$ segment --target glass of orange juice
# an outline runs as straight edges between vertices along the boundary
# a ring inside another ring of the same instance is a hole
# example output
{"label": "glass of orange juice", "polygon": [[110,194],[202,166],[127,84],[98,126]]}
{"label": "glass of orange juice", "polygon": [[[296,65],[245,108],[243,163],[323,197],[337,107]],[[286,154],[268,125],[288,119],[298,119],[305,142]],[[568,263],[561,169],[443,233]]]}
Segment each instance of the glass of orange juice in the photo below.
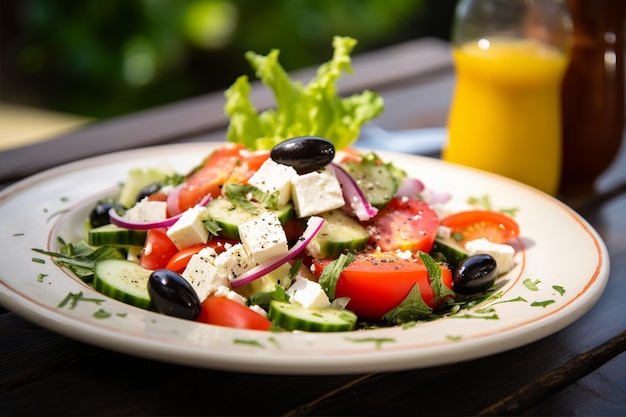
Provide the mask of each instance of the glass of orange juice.
{"label": "glass of orange juice", "polygon": [[571,38],[571,24],[565,0],[461,0],[457,6],[452,37],[452,50],[457,78],[448,121],[448,137],[442,153],[443,160],[485,170],[512,178],[550,194],[556,194],[560,180],[562,143],[560,95],[562,80],[569,61]]}

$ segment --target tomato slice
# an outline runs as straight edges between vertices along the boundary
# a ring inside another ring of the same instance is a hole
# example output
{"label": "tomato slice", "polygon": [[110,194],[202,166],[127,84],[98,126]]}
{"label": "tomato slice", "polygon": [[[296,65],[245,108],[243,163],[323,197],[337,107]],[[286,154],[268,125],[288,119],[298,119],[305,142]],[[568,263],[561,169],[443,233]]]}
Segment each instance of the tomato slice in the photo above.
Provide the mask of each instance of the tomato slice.
{"label": "tomato slice", "polygon": [[433,245],[439,224],[439,220],[437,215],[430,205],[420,199],[411,197],[394,197],[372,220],[369,224],[370,239],[369,243],[385,252],[390,252],[398,250],[403,251],[408,250],[412,252],[422,251],[429,252]]}
{"label": "tomato slice", "polygon": [[462,244],[468,241],[483,238],[495,243],[504,243],[519,236],[520,231],[518,223],[511,217],[503,213],[486,210],[470,210],[452,214],[441,220],[441,225],[450,228],[453,234],[459,238],[454,238]]}
{"label": "tomato slice", "polygon": [[167,201],[167,194],[160,190],[148,196],[148,200],[151,201]]}
{"label": "tomato slice", "polygon": [[337,154],[336,159],[338,163],[344,163],[350,161],[361,162],[362,158],[362,153],[358,150],[354,148],[349,147],[341,150]]}
{"label": "tomato slice", "polygon": [[[381,252],[355,254],[355,260],[343,270],[337,282],[335,293],[335,297],[351,297],[346,307],[353,311],[360,317],[372,320],[379,320],[388,312],[399,305],[407,296],[414,285],[418,285],[424,302],[433,309],[442,305],[443,299],[437,304],[436,295],[431,285],[427,270],[423,264],[412,259],[401,259],[390,253]],[[441,266],[443,283],[452,290],[452,273],[446,266]],[[318,276],[331,259],[313,261],[315,265],[315,272]]]}
{"label": "tomato slice", "polygon": [[193,245],[177,252],[170,258],[165,268],[180,273],[185,269],[191,257],[206,247],[212,247],[218,254],[226,250],[226,245],[230,243],[233,245],[239,242],[238,241],[223,238],[213,238],[208,243]]}
{"label": "tomato slice", "polygon": [[269,156],[269,152],[250,152],[241,144],[228,144],[221,147],[208,156],[201,168],[189,175],[178,194],[178,208],[180,212],[192,207],[208,194],[215,196],[220,195],[223,185],[229,181],[245,183]]}
{"label": "tomato slice", "polygon": [[241,163],[236,166],[233,170],[227,181],[228,182],[232,182],[246,184],[250,178],[270,156],[270,151],[253,151],[243,150],[240,151]]}
{"label": "tomato slice", "polygon": [[269,330],[271,325],[271,321],[262,315],[235,301],[225,297],[209,296],[202,304],[201,312],[197,320],[206,323],[220,326],[246,329],[261,330]]}
{"label": "tomato slice", "polygon": [[154,229],[150,229],[147,233],[146,240],[140,256],[140,264],[149,269],[153,270],[165,268],[169,260],[179,250],[176,246],[169,238],[166,234],[166,228],[156,228]]}

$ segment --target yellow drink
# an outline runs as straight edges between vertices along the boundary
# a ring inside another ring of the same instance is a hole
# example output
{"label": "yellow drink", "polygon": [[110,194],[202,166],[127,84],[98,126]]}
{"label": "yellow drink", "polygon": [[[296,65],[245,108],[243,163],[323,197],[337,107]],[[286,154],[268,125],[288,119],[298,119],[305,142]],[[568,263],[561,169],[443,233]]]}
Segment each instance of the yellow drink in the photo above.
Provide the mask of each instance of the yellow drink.
{"label": "yellow drink", "polygon": [[449,117],[449,138],[442,155],[444,160],[478,168],[512,178],[554,195],[558,190],[561,168],[561,122],[560,93],[561,83],[568,61],[567,56],[536,41],[499,38],[467,43],[455,48],[453,52],[457,74],[456,86]]}

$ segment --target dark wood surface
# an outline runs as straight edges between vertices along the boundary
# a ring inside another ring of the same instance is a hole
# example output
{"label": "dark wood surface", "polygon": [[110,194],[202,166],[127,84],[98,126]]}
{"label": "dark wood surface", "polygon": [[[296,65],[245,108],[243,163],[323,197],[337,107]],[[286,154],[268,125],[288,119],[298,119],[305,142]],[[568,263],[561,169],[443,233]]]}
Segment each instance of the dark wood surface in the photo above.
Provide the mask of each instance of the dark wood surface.
{"label": "dark wood surface", "polygon": [[[357,375],[313,376],[256,375],[208,370],[163,363],[109,351],[67,338],[31,323],[6,310],[0,309],[0,416],[37,415],[304,415],[441,416],[474,415],[626,416],[626,309],[623,302],[626,294],[626,154],[624,149],[598,183],[598,195],[566,199],[598,232],[608,247],[611,263],[610,277],[606,290],[596,305],[578,321],[546,338],[507,352],[471,361],[415,370]],[[0,179],[4,186],[45,168],[103,152],[164,143],[222,140],[227,122],[222,111],[223,95],[212,94],[113,120],[98,123],[71,134],[36,145],[0,153]],[[425,39],[354,57],[355,75],[341,83],[342,93],[368,88],[379,90],[385,99],[387,111],[376,122],[387,129],[400,129],[444,126],[455,78],[446,43]],[[253,95],[261,107],[271,105],[268,93],[259,86]],[[306,78],[312,72],[303,70],[297,76]],[[562,259],[558,262],[577,262],[573,259]]]}

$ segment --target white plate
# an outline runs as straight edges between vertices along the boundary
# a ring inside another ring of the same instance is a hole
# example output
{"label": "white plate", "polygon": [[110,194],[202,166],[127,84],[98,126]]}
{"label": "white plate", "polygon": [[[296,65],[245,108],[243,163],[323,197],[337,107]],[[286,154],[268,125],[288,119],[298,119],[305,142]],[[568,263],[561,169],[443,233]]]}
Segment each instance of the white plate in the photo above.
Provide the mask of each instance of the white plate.
{"label": "white plate", "polygon": [[[84,220],[97,199],[114,191],[130,169],[154,167],[165,162],[182,174],[201,161],[216,143],[163,146],[110,154],[62,166],[28,178],[4,190],[0,195],[0,243],[2,250],[0,265],[0,303],[14,312],[44,327],[76,339],[112,350],[168,362],[222,370],[276,374],[332,374],[398,370],[446,364],[490,355],[526,344],[556,332],[573,322],[590,309],[604,290],[610,270],[606,246],[589,224],[570,209],[547,195],[507,179],[428,158],[384,152],[379,153],[438,191],[451,192],[457,201],[464,202],[468,197],[489,195],[494,208],[518,208],[517,218],[523,235],[517,241],[516,268],[499,280],[503,297],[469,313],[469,318],[446,318],[403,329],[399,327],[347,333],[277,333],[229,329],[178,319],[139,309],[103,296],[55,265],[50,258],[37,254],[31,248],[58,249],[57,236],[71,242],[80,238]],[[59,306],[68,293],[80,293],[93,300]],[[536,291],[523,284],[526,278],[536,283]],[[93,314],[100,311],[111,314],[108,318],[98,318]]]}

